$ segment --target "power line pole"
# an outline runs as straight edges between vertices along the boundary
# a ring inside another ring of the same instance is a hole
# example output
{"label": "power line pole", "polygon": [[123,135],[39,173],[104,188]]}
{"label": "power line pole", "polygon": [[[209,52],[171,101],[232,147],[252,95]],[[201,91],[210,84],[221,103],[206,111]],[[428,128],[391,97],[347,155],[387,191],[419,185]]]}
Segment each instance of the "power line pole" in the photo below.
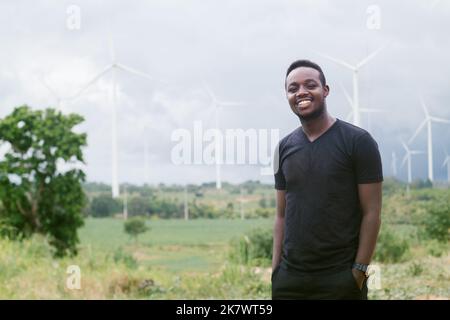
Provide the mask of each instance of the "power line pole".
{"label": "power line pole", "polygon": [[188,206],[187,191],[187,187],[185,184],[184,191],[184,218],[185,220],[189,220],[189,210]]}
{"label": "power line pole", "polygon": [[241,220],[244,220],[245,216],[244,218],[243,205],[243,189],[244,188],[240,187],[240,202],[239,200],[240,208],[240,214]]}
{"label": "power line pole", "polygon": [[127,220],[128,216],[127,199],[127,193],[126,186],[124,186],[124,201],[123,212],[123,216],[124,220]]}

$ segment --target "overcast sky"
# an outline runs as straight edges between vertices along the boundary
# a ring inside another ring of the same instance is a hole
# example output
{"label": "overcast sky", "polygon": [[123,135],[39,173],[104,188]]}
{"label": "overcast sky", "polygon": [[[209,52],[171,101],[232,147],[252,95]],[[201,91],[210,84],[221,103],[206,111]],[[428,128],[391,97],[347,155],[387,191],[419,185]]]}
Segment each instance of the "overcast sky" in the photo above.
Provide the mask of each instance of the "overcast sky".
{"label": "overcast sky", "polygon": [[[220,112],[220,129],[278,129],[281,138],[299,126],[299,121],[291,112],[285,98],[283,85],[285,70],[294,59],[306,58],[315,61],[322,66],[331,89],[327,102],[330,113],[343,120],[351,110],[340,84],[352,95],[352,72],[320,56],[319,52],[356,64],[372,52],[388,43],[386,48],[359,71],[360,104],[367,108],[384,109],[386,113],[372,114],[370,122],[370,132],[378,142],[382,156],[385,176],[392,176],[391,155],[396,152],[400,179],[406,179],[406,167],[399,167],[404,154],[398,138],[408,140],[425,117],[418,98],[421,91],[432,115],[450,120],[450,67],[449,58],[450,1],[419,0],[407,1],[274,1],[188,1],[47,1],[1,1],[0,8],[1,67],[0,72],[0,116],[4,116],[23,103],[39,109],[57,105],[57,98],[43,85],[44,81],[58,96],[69,97],[111,63],[108,34],[112,35],[117,62],[152,76],[154,81],[121,71],[117,71],[118,105],[119,181],[135,183],[199,183],[215,180],[215,167],[210,165],[175,165],[171,160],[171,151],[176,143],[170,140],[174,130],[184,128],[192,132],[195,120],[201,121],[205,129],[214,127],[212,101],[202,86],[205,82],[221,100],[243,102],[242,106],[223,107]],[[76,112],[85,116],[85,121],[77,130],[88,133],[88,146],[85,151],[87,180],[111,183],[111,106],[108,96],[111,85],[111,74],[107,73],[75,101],[61,103],[60,108],[65,112]],[[434,169],[436,180],[446,180],[446,168],[442,167],[446,149],[450,153],[450,125],[433,124]],[[272,183],[273,176],[261,176],[258,165],[223,165],[223,181],[238,182],[250,179]],[[413,157],[413,178],[427,177],[426,154]],[[425,129],[412,144],[411,148],[426,151],[426,133]],[[145,165],[144,145],[149,147],[148,170]],[[362,114],[362,127],[369,129],[367,116]]]}

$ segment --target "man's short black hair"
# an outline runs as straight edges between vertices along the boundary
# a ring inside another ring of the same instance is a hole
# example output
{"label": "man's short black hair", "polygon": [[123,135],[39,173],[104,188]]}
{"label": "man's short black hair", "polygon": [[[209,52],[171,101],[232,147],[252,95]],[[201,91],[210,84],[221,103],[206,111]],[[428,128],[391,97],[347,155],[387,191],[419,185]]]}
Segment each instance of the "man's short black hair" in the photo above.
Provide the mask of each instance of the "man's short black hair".
{"label": "man's short black hair", "polygon": [[286,77],[287,79],[287,77],[291,71],[300,67],[307,67],[315,69],[319,72],[319,78],[323,86],[327,85],[326,84],[326,80],[323,72],[320,66],[317,64],[309,60],[297,60],[292,63],[287,70]]}

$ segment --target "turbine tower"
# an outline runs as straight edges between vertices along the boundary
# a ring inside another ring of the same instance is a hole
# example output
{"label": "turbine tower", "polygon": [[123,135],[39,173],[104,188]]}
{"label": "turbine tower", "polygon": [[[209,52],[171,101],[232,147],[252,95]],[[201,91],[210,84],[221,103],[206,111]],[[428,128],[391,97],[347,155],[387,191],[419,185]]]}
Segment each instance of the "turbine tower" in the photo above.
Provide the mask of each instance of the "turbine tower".
{"label": "turbine tower", "polygon": [[[219,112],[221,107],[232,106],[241,106],[245,104],[243,102],[225,101],[218,100],[215,94],[208,85],[204,82],[204,88],[211,100],[211,106],[213,109],[214,115],[215,129],[220,131],[220,127]],[[221,171],[222,149],[218,140],[220,140],[216,138],[215,145],[215,154],[216,176],[216,189],[221,189],[222,187]]]}
{"label": "turbine tower", "polygon": [[403,167],[406,161],[407,165],[408,180],[408,186],[412,181],[411,160],[411,156],[414,155],[418,154],[422,154],[424,153],[423,151],[415,150],[410,150],[407,144],[403,141],[401,141],[402,145],[406,152],[406,153],[402,161],[401,167],[402,166]]}
{"label": "turbine tower", "polygon": [[109,72],[111,73],[111,89],[109,94],[112,112],[111,134],[112,144],[112,196],[115,198],[119,196],[118,167],[118,153],[117,130],[117,84],[116,75],[117,71],[121,71],[130,73],[139,76],[148,80],[154,81],[156,79],[145,73],[129,67],[116,61],[115,50],[111,35],[109,38],[109,49],[111,62],[99,73],[96,75],[73,96],[69,99],[75,99],[82,95],[85,91],[106,74]]}
{"label": "turbine tower", "polygon": [[128,219],[128,195],[126,185],[124,185],[124,197],[123,214],[123,219],[126,220]]}
{"label": "turbine tower", "polygon": [[424,101],[422,96],[420,96],[421,105],[423,109],[425,114],[425,118],[422,122],[418,127],[412,137],[409,139],[408,144],[411,144],[423,128],[427,125],[427,139],[428,161],[428,179],[432,182],[434,181],[433,168],[432,134],[432,122],[450,124],[450,120],[430,116],[429,111]]}
{"label": "turbine tower", "polygon": [[450,157],[446,151],[446,156],[443,162],[443,163],[442,167],[447,166],[447,179],[449,186],[450,184]]}
{"label": "turbine tower", "polygon": [[324,54],[320,54],[321,56],[330,60],[340,65],[349,69],[353,72],[353,96],[352,100],[353,118],[353,124],[357,126],[361,125],[360,113],[361,111],[359,103],[359,85],[358,74],[359,70],[377,55],[381,51],[386,47],[386,44],[372,53],[355,65],[352,65],[344,61]]}
{"label": "turbine tower", "polygon": [[[355,114],[355,112],[358,112],[353,101],[343,85],[341,84],[340,83],[341,89],[342,89],[347,100],[351,108],[351,110],[347,115],[345,119],[347,121],[349,121],[351,116]],[[371,127],[370,114],[373,113],[381,113],[386,112],[385,110],[373,108],[358,108],[360,113],[367,113],[368,117],[368,129],[369,133],[371,131]],[[357,125],[354,123],[353,123],[353,124]]]}

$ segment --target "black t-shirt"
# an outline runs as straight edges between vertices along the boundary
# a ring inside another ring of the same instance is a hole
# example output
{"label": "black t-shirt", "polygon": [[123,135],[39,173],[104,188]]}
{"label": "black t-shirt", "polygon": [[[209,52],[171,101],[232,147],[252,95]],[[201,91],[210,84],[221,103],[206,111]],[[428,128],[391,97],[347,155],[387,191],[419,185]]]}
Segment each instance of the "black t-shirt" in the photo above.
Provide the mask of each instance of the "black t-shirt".
{"label": "black t-shirt", "polygon": [[377,144],[367,131],[336,118],[332,126],[312,143],[300,127],[281,140],[279,144],[279,168],[275,175],[275,189],[286,190],[285,222],[282,261],[287,267],[302,272],[332,272],[350,267],[354,261],[358,246],[360,225],[362,217],[358,193],[358,184],[374,183],[383,181],[381,160]]}

